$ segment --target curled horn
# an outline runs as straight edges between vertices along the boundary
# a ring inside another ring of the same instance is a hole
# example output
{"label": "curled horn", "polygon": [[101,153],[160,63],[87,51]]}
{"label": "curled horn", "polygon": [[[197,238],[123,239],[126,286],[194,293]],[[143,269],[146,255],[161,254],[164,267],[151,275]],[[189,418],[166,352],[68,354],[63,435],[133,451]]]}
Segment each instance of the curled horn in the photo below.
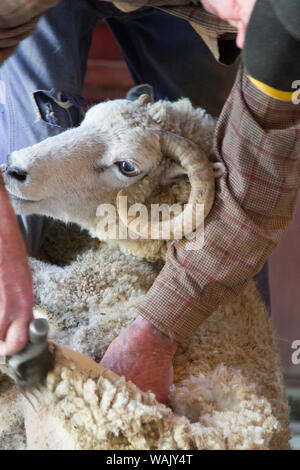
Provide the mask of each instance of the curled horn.
{"label": "curled horn", "polygon": [[149,103],[151,103],[151,97],[147,94],[143,94],[139,96],[138,101],[141,105],[145,105]]}
{"label": "curled horn", "polygon": [[[204,152],[195,144],[191,141],[170,132],[161,132],[160,139],[162,155],[166,155],[179,163],[186,171],[191,185],[191,189],[188,203],[180,214],[176,216],[172,219],[160,221],[151,221],[151,225],[147,220],[139,222],[139,231],[130,226],[133,220],[132,218],[128,218],[127,211],[119,202],[119,198],[126,195],[126,190],[122,190],[118,193],[117,200],[117,205],[120,219],[131,232],[143,238],[151,238],[151,232],[157,234],[159,239],[172,239],[177,238],[177,234],[184,236],[193,231],[204,221],[199,219],[199,214],[197,214],[197,205],[204,204],[204,219],[208,214],[213,204],[215,195],[214,170],[212,165],[207,158]],[[189,230],[185,233],[185,220],[190,221]]]}

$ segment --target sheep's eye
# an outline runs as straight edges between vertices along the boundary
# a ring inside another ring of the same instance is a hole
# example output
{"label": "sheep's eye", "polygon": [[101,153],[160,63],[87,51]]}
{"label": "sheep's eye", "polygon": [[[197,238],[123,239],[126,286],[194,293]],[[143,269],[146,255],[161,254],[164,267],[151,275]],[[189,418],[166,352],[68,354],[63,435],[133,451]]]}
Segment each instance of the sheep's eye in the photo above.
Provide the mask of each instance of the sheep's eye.
{"label": "sheep's eye", "polygon": [[121,173],[126,176],[130,177],[135,176],[139,174],[139,170],[131,163],[127,161],[119,161],[121,162],[117,162],[117,164]]}

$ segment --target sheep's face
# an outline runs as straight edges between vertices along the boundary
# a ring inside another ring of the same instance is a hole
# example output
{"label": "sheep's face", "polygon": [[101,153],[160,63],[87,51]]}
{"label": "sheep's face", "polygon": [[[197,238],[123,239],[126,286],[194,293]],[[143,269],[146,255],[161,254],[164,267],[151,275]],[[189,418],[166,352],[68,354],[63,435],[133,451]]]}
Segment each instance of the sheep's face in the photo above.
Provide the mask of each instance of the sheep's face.
{"label": "sheep's face", "polygon": [[90,230],[97,224],[96,212],[99,205],[105,203],[115,204],[117,193],[123,188],[135,185],[157,167],[162,158],[157,127],[147,115],[146,109],[136,102],[130,102],[126,100],[117,100],[97,105],[90,109],[80,127],[65,132],[26,149],[14,152],[8,158],[7,167],[4,173],[5,183],[15,210],[19,214],[42,214],[66,221],[75,222]]}

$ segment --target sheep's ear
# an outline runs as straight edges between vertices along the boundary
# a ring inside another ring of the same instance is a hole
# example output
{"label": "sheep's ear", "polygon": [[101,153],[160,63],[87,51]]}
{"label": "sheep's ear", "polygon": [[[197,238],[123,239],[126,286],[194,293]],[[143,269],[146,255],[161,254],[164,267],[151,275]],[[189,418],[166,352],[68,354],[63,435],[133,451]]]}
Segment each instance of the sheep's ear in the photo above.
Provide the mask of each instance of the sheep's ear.
{"label": "sheep's ear", "polygon": [[179,164],[175,162],[172,162],[165,170],[161,175],[160,179],[160,183],[162,186],[169,185],[173,183],[180,178],[181,178],[187,175],[187,171],[183,169],[183,167]]}
{"label": "sheep's ear", "polygon": [[151,85],[147,84],[141,84],[134,87],[129,90],[126,96],[126,99],[130,101],[134,101],[139,100],[141,104],[154,103],[154,93],[153,88]]}

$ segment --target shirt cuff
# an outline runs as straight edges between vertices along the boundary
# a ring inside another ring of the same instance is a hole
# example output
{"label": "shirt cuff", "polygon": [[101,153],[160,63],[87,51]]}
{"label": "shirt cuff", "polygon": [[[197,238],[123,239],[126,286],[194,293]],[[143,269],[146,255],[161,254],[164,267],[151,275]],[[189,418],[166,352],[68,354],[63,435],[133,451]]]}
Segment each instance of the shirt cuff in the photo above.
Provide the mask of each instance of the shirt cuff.
{"label": "shirt cuff", "polygon": [[251,110],[251,112],[255,117],[256,122],[261,125],[265,129],[286,129],[295,125],[296,122],[299,121],[300,115],[300,91],[295,90],[289,100],[285,99],[281,99],[277,96],[266,92],[264,88],[259,87],[255,81],[244,73],[242,80],[242,88],[245,105]]}
{"label": "shirt cuff", "polygon": [[278,90],[263,83],[257,80],[250,76],[248,76],[249,80],[255,85],[255,87],[262,91],[265,94],[278,100],[283,101],[289,102],[293,101],[293,97],[295,94],[295,92],[290,92],[279,90]]}
{"label": "shirt cuff", "polygon": [[139,314],[155,326],[160,331],[166,335],[172,340],[181,343],[185,342],[209,316],[210,311],[205,312],[203,305],[196,305],[192,303],[192,299],[187,299],[181,296],[179,291],[173,288],[168,289],[165,285],[162,290],[160,287],[163,279],[156,283],[148,294],[146,301],[139,310]]}

